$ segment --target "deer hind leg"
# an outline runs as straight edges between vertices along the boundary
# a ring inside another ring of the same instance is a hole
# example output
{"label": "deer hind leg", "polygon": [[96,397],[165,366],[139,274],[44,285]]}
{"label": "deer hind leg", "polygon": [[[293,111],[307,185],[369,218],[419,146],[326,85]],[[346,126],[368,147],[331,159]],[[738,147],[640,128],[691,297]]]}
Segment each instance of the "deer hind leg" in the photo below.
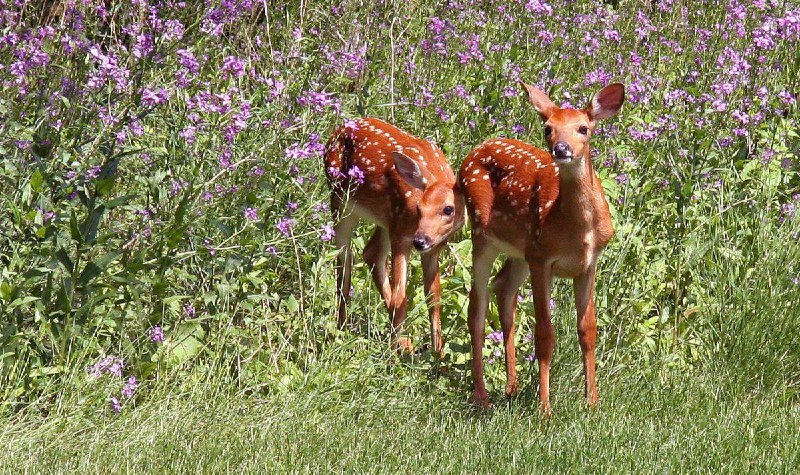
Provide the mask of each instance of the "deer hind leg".
{"label": "deer hind leg", "polygon": [[595,269],[593,265],[586,273],[574,279],[575,302],[577,311],[577,329],[579,342],[583,358],[585,381],[585,393],[588,403],[591,407],[597,403],[598,399],[595,370],[595,351],[597,335],[597,330],[594,301],[593,297],[595,277]]}
{"label": "deer hind leg", "polygon": [[494,280],[493,287],[497,300],[500,320],[504,338],[507,381],[505,391],[506,396],[514,396],[518,391],[518,383],[516,365],[515,330],[515,318],[516,314],[518,290],[529,274],[528,265],[524,259],[508,258],[500,271]]}
{"label": "deer hind leg", "polygon": [[403,335],[407,309],[407,298],[406,294],[407,276],[407,267],[409,258],[411,251],[411,243],[403,240],[393,240],[391,244],[392,262],[392,290],[389,308],[389,312],[391,320],[391,329],[392,345],[397,351],[410,353],[414,351],[411,339]]}
{"label": "deer hind leg", "polygon": [[431,329],[431,333],[432,349],[433,353],[439,357],[443,356],[443,342],[441,324],[441,289],[439,259],[439,255],[443,245],[439,245],[434,249],[422,255],[424,287],[428,306]]}
{"label": "deer hind leg", "polygon": [[491,274],[493,262],[497,256],[498,252],[482,235],[473,234],[473,246],[472,287],[470,291],[468,311],[468,325],[471,339],[473,390],[473,400],[476,405],[487,409],[489,405],[489,398],[486,390],[482,356],[482,352],[484,341],[485,323],[489,300],[488,293],[488,284]]}
{"label": "deer hind leg", "polygon": [[391,247],[390,238],[388,232],[385,228],[378,226],[365,247],[363,254],[364,259],[370,268],[373,280],[381,294],[386,307],[388,310],[391,304],[392,292],[389,276],[389,263],[388,258]]}
{"label": "deer hind leg", "polygon": [[339,219],[334,228],[335,232],[334,241],[339,253],[337,257],[336,273],[337,275],[337,298],[338,306],[337,310],[338,320],[338,325],[340,329],[345,326],[347,319],[347,305],[350,298],[351,278],[353,262],[353,257],[350,243],[353,230],[358,221],[358,217],[351,213],[347,213]]}

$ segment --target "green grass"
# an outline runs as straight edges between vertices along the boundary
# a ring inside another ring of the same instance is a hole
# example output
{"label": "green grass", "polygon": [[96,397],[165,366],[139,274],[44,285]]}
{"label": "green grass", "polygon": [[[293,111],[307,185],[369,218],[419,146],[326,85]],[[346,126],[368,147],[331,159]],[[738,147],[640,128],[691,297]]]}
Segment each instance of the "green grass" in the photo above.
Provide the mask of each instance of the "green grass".
{"label": "green grass", "polygon": [[325,473],[508,473],[515,470],[525,473],[743,473],[788,473],[800,463],[800,407],[784,388],[747,389],[729,374],[707,371],[682,376],[640,377],[629,374],[601,379],[601,405],[592,410],[584,407],[579,379],[563,370],[554,379],[554,416],[547,421],[538,413],[533,385],[527,384],[521,396],[511,402],[494,393],[495,408],[485,413],[474,409],[466,400],[468,384],[457,384],[455,390],[443,389],[441,381],[432,379],[429,365],[406,362],[386,363],[383,354],[343,369],[321,365],[309,372],[304,383],[280,392],[234,392],[223,385],[198,385],[187,391],[165,389],[118,416],[106,412],[84,413],[75,410],[43,417],[23,413],[0,424],[0,443],[4,448],[0,463],[3,473],[112,473],[135,472],[164,473],[294,473],[298,472]]}

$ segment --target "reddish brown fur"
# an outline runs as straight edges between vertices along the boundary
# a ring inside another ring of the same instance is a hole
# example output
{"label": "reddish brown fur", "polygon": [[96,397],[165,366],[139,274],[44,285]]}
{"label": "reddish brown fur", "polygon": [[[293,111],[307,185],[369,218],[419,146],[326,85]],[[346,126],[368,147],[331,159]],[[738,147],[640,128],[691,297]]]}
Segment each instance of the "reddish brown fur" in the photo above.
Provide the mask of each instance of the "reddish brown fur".
{"label": "reddish brown fur", "polygon": [[[332,191],[332,210],[337,219],[336,232],[337,245],[342,249],[338,266],[339,290],[339,324],[344,326],[352,260],[349,248],[350,234],[360,217],[379,225],[364,251],[364,258],[372,268],[374,281],[381,292],[392,320],[392,332],[396,347],[411,351],[410,340],[400,336],[406,312],[406,268],[413,241],[417,237],[430,244],[423,256],[423,269],[425,289],[429,299],[433,350],[440,354],[442,350],[438,255],[451,234],[463,225],[464,215],[463,195],[456,185],[454,175],[441,150],[430,142],[415,137],[381,120],[367,118],[354,121],[355,128],[341,127],[334,132],[325,155],[325,165]],[[364,173],[363,183],[359,184],[347,174],[356,166]],[[387,259],[391,251],[392,258],[391,279]],[[452,207],[452,215],[443,215],[446,206]],[[395,165],[401,158],[405,165],[402,169]],[[416,170],[420,176],[411,177]]]}
{"label": "reddish brown fur", "polygon": [[580,346],[583,350],[587,398],[591,405],[597,401],[594,365],[596,330],[593,299],[594,277],[597,258],[614,233],[610,213],[600,181],[592,168],[589,141],[596,119],[613,116],[622,104],[625,92],[621,85],[612,85],[602,90],[584,111],[557,108],[540,90],[523,84],[527,90],[532,104],[541,115],[550,133],[547,137],[551,150],[558,144],[570,152],[556,161],[550,153],[514,139],[492,139],[481,144],[468,155],[459,171],[459,181],[465,192],[468,210],[473,224],[473,286],[470,294],[469,319],[473,356],[474,399],[481,407],[489,404],[483,378],[482,353],[486,310],[488,306],[487,286],[493,262],[499,253],[507,254],[507,260],[494,283],[505,341],[507,381],[506,392],[510,396],[518,390],[514,336],[517,291],[530,272],[532,278],[536,315],[535,345],[540,367],[540,398],[543,410],[549,411],[549,369],[554,345],[549,306],[551,284],[553,276],[573,278],[574,282]]}

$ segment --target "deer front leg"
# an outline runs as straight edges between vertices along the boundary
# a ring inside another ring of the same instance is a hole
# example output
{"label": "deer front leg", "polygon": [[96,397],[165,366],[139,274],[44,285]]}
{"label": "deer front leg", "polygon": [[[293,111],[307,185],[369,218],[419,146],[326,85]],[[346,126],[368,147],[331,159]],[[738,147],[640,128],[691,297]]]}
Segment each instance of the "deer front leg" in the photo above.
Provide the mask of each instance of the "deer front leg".
{"label": "deer front leg", "polygon": [[551,363],[554,350],[554,340],[549,303],[552,277],[550,267],[540,264],[530,264],[530,270],[532,281],[532,291],[535,302],[535,350],[537,359],[539,363],[539,388],[540,406],[543,413],[547,414],[551,413],[549,384]]}
{"label": "deer front leg", "polygon": [[413,346],[410,338],[403,336],[404,322],[406,318],[407,304],[406,288],[407,284],[407,266],[411,250],[411,243],[403,240],[393,240],[391,244],[392,260],[392,293],[389,308],[389,312],[391,320],[391,331],[392,345],[397,351],[411,353],[413,352]]}
{"label": "deer front leg", "polygon": [[518,288],[523,284],[529,273],[527,264],[524,260],[508,258],[493,282],[493,288],[497,298],[500,320],[504,338],[507,381],[505,391],[506,396],[514,396],[518,391],[518,383],[516,365],[515,330],[515,321],[517,302]]}
{"label": "deer front leg", "polygon": [[431,330],[432,352],[439,357],[443,357],[443,342],[441,324],[441,289],[439,259],[439,255],[443,245],[441,245],[422,255],[424,287],[428,307]]}
{"label": "deer front leg", "polygon": [[488,295],[488,284],[492,268],[492,264],[497,255],[497,251],[489,244],[485,240],[482,236],[473,234],[473,246],[472,287],[470,291],[468,310],[468,324],[471,340],[473,389],[473,400],[475,404],[485,409],[489,407],[489,397],[485,385],[482,356],[482,352],[484,341],[485,323],[489,300]]}
{"label": "deer front leg", "polygon": [[582,352],[585,378],[585,393],[588,405],[592,406],[596,404],[598,400],[595,369],[595,353],[597,330],[594,301],[593,297],[596,267],[592,265],[586,273],[574,279],[575,302],[577,311],[577,330],[580,347]]}

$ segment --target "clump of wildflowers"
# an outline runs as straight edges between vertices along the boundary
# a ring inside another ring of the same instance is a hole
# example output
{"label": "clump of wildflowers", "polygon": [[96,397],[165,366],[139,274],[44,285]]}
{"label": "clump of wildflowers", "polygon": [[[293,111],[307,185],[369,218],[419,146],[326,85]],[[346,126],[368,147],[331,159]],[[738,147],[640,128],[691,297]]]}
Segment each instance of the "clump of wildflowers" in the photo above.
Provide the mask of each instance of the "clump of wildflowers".
{"label": "clump of wildflowers", "polygon": [[351,180],[359,185],[364,183],[365,177],[363,172],[357,165],[353,165],[348,171],[348,175]]}
{"label": "clump of wildflowers", "polygon": [[124,385],[121,391],[121,395],[126,399],[130,399],[138,388],[139,384],[135,376],[130,376]]}
{"label": "clump of wildflowers", "polygon": [[244,216],[247,220],[252,221],[256,221],[259,219],[258,216],[258,212],[255,208],[249,207],[247,207],[244,211]]}
{"label": "clump of wildflowers", "polygon": [[120,401],[118,397],[113,396],[109,396],[109,401],[111,409],[114,413],[119,414],[121,411],[122,406]]}
{"label": "clump of wildflowers", "polygon": [[277,225],[278,230],[286,237],[290,237],[292,229],[294,225],[294,220],[285,217],[280,219]]}
{"label": "clump of wildflowers", "polygon": [[162,326],[156,325],[147,331],[148,336],[152,342],[156,343],[160,343],[164,341],[164,332]]}
{"label": "clump of wildflowers", "polygon": [[322,226],[322,232],[321,239],[322,241],[327,242],[331,241],[335,235],[335,232],[332,225],[326,224]]}
{"label": "clump of wildflowers", "polygon": [[116,356],[106,356],[96,363],[86,368],[89,375],[95,378],[99,378],[107,373],[117,377],[121,377],[123,369],[125,365],[122,359]]}

